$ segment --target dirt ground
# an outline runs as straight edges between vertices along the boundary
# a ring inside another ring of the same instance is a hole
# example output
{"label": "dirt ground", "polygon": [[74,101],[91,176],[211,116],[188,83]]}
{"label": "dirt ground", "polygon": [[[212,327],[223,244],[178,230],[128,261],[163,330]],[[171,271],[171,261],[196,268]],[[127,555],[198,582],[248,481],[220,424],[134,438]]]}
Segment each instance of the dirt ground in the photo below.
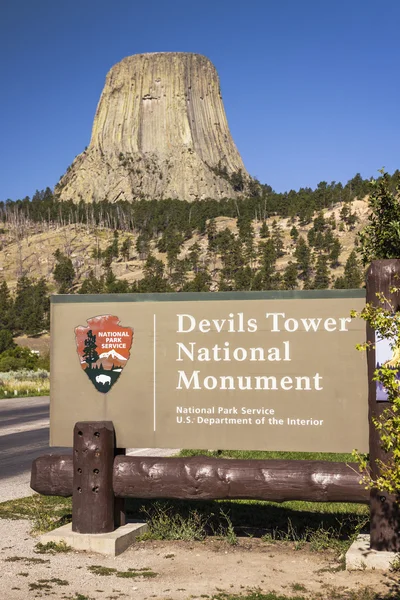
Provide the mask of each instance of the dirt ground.
{"label": "dirt ground", "polygon": [[[306,547],[297,551],[291,543],[268,543],[252,538],[239,538],[238,546],[230,546],[224,541],[209,539],[205,542],[160,542],[148,541],[138,542],[119,557],[109,558],[92,553],[76,553],[39,554],[34,550],[38,540],[30,535],[29,521],[0,520],[0,527],[0,591],[0,597],[6,600],[18,600],[42,597],[77,600],[130,599],[185,600],[191,598],[211,598],[218,593],[245,594],[249,590],[260,589],[265,593],[273,591],[292,597],[315,598],[319,592],[321,600],[347,598],[346,591],[368,587],[394,600],[400,597],[399,574],[376,571],[334,571],[339,566],[333,554],[328,552],[310,552]],[[105,575],[98,573],[98,566],[117,570]]]}

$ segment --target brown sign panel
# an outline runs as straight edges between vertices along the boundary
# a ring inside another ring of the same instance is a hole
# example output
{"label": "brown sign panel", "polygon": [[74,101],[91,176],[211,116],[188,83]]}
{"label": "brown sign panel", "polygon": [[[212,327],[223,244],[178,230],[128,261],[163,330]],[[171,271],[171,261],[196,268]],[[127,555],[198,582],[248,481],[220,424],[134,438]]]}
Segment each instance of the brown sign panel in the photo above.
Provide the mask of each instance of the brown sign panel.
{"label": "brown sign panel", "polygon": [[51,445],[72,446],[72,429],[77,421],[109,420],[114,423],[118,447],[163,447],[339,452],[368,451],[367,380],[366,358],[354,347],[365,340],[365,323],[350,318],[350,310],[361,310],[365,302],[364,293],[360,291],[268,292],[203,294],[53,296],[52,301],[51,395]]}

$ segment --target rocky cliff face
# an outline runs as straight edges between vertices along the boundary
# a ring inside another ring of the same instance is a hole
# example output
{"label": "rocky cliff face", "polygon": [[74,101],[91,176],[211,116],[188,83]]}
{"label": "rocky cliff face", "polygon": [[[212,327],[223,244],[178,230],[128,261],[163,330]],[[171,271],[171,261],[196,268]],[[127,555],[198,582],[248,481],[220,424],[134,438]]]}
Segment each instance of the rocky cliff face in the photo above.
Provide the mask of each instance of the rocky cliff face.
{"label": "rocky cliff face", "polygon": [[153,53],[130,56],[124,59],[110,70],[97,108],[89,147],[79,155],[57,185],[55,191],[64,199],[91,201],[145,198],[155,199],[174,198],[189,200],[212,198],[233,197],[245,193],[251,181],[229,131],[221,95],[218,75],[212,63],[204,56],[187,53]]}

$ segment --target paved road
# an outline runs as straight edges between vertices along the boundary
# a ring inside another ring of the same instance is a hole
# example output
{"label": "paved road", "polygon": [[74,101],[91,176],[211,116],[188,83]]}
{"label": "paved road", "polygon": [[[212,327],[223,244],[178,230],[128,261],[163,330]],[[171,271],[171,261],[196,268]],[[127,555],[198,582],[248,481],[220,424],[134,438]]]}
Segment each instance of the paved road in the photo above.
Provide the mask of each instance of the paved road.
{"label": "paved road", "polygon": [[[20,399],[0,400],[0,502],[29,495],[33,493],[29,485],[31,464],[33,460],[41,454],[62,452],[71,454],[71,448],[49,448],[49,397],[37,397]],[[127,453],[131,455],[154,456],[166,456],[174,454],[179,450],[172,449],[145,449],[129,449]]]}

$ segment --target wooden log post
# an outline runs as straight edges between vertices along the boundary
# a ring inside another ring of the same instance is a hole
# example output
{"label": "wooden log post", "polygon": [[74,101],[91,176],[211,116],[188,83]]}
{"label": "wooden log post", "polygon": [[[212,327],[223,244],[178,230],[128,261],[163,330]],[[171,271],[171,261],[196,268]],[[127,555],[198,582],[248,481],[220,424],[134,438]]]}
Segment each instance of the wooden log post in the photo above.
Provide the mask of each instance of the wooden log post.
{"label": "wooden log post", "polygon": [[[370,543],[372,549],[377,550],[398,552],[400,548],[400,537],[399,532],[400,520],[398,496],[372,489],[370,495],[370,510],[371,520]],[[375,306],[380,304],[376,294],[381,292],[393,305],[395,310],[399,310],[400,300],[400,294],[389,291],[395,287],[400,287],[400,259],[387,259],[373,261],[368,269],[366,282],[367,286],[367,302]],[[377,401],[376,383],[372,378],[376,367],[375,350],[371,349],[368,353],[369,403],[369,433],[370,465],[372,477],[376,479],[379,474],[379,468],[376,461],[387,461],[387,456],[381,447],[379,435],[373,423],[372,418],[379,418],[384,410],[388,407],[388,403],[383,401]],[[375,344],[375,331],[367,324],[367,341]]]}
{"label": "wooden log post", "polygon": [[72,530],[79,533],[97,534],[110,532],[114,530],[114,494],[112,484],[112,477],[115,446],[114,442],[115,436],[112,422],[101,421],[99,422],[77,422],[74,428],[73,443],[73,477]]}
{"label": "wooden log post", "polygon": [[[126,513],[125,498],[118,498],[114,497],[114,523],[115,529],[126,524]],[[115,448],[114,456],[126,456],[126,448]]]}

